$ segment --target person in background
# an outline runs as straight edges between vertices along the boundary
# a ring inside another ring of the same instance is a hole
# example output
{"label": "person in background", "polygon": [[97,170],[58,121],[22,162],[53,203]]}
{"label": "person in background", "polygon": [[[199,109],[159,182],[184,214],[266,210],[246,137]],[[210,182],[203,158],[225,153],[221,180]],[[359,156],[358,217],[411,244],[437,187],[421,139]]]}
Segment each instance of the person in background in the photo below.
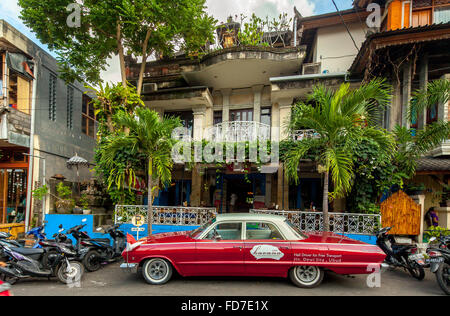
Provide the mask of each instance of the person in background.
{"label": "person in background", "polygon": [[231,195],[230,200],[230,211],[232,214],[235,210],[235,208],[236,202],[238,198],[237,194],[233,192]]}
{"label": "person in background", "polygon": [[425,219],[427,223],[428,227],[434,226],[435,227],[439,226],[439,218],[433,206],[432,208],[431,206],[425,215]]}

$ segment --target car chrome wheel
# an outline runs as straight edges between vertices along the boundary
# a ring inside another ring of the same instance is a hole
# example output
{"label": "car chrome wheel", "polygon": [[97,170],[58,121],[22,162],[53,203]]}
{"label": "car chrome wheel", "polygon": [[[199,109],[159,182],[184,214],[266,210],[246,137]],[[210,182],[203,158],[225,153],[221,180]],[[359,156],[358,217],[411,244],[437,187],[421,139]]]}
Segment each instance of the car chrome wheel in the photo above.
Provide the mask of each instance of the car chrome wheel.
{"label": "car chrome wheel", "polygon": [[314,266],[297,266],[290,270],[290,277],[294,284],[300,287],[312,288],[318,286],[322,281],[324,274],[322,270],[318,267]]}
{"label": "car chrome wheel", "polygon": [[172,268],[170,264],[166,260],[158,258],[154,258],[156,259],[151,259],[145,262],[142,271],[144,277],[147,282],[151,284],[163,284],[167,282],[171,278],[172,272]]}

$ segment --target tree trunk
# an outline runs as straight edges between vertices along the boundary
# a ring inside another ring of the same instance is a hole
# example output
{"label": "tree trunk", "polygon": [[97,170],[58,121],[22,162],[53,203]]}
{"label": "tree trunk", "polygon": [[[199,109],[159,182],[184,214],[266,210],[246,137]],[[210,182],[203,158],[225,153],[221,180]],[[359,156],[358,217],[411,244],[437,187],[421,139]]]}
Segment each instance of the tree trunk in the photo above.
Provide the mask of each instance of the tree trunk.
{"label": "tree trunk", "polygon": [[[153,212],[152,201],[153,203],[152,190],[153,184],[151,172],[149,172],[148,175],[148,206],[147,219],[148,227],[148,236],[151,237],[152,235]],[[151,164],[152,163],[149,163],[149,167]]]}
{"label": "tree trunk", "polygon": [[122,82],[123,87],[127,87],[127,83],[126,72],[124,57],[124,49],[122,43],[121,26],[119,22],[117,25],[117,36],[116,34],[117,39],[118,51],[120,66]]}
{"label": "tree trunk", "polygon": [[147,52],[148,44],[149,38],[150,40],[151,31],[152,30],[148,29],[146,35],[146,37],[143,44],[142,53],[142,60],[137,87],[137,94],[140,95],[141,95],[142,88],[143,82],[143,78],[145,70],[147,57],[148,57]]}
{"label": "tree trunk", "polygon": [[324,175],[324,179],[323,198],[323,207],[322,205],[323,211],[323,229],[324,231],[328,231],[330,230],[329,223],[328,203],[329,183],[329,173],[327,170]]}

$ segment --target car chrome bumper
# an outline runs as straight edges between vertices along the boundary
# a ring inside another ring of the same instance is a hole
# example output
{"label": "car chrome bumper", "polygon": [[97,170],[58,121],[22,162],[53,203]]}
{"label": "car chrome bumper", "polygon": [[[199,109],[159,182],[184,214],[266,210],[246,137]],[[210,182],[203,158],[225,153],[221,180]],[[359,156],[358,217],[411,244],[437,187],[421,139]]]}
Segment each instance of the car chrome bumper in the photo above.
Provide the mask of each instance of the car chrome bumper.
{"label": "car chrome bumper", "polygon": [[120,268],[126,270],[128,272],[137,272],[138,266],[138,264],[134,263],[122,263],[120,266]]}
{"label": "car chrome bumper", "polygon": [[389,269],[390,265],[386,263],[381,263],[380,268],[380,272],[382,273]]}

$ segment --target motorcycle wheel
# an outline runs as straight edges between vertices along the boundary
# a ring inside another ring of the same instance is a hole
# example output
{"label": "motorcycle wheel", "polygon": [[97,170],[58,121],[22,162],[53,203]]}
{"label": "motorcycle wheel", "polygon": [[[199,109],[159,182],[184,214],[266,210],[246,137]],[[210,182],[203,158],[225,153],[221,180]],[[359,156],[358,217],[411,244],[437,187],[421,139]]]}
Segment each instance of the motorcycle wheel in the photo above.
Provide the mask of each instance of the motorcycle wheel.
{"label": "motorcycle wheel", "polygon": [[446,295],[450,295],[450,265],[447,263],[442,263],[436,272],[436,278],[439,285],[443,291]]}
{"label": "motorcycle wheel", "polygon": [[60,282],[70,285],[75,284],[80,281],[84,271],[83,265],[80,263],[76,261],[70,261],[70,268],[68,272],[67,269],[67,265],[64,261],[60,266],[56,274]]}
{"label": "motorcycle wheel", "polygon": [[94,250],[90,250],[85,256],[83,259],[83,264],[87,271],[92,272],[94,272],[100,269],[101,265],[101,259],[100,254],[96,251]]}
{"label": "motorcycle wheel", "polygon": [[10,285],[14,285],[19,279],[20,278],[4,275],[6,274],[2,274],[0,275],[0,279],[2,282],[9,283]]}
{"label": "motorcycle wheel", "polygon": [[410,263],[408,268],[407,269],[410,274],[416,279],[420,281],[424,279],[425,275],[425,272],[423,268],[415,263]]}

